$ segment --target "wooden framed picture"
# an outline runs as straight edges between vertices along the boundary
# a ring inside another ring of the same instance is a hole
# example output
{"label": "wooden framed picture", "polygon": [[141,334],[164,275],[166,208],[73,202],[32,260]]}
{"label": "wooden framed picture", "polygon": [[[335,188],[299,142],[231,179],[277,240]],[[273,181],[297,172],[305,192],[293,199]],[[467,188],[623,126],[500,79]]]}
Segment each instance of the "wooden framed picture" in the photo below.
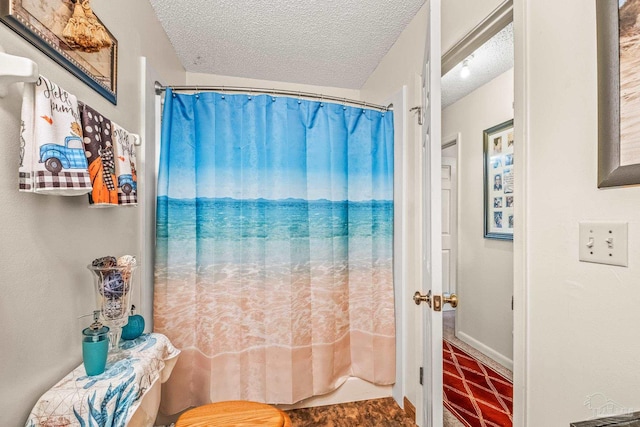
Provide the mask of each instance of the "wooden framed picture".
{"label": "wooden framed picture", "polygon": [[598,73],[598,188],[640,184],[640,105],[640,75],[637,70],[640,63],[640,28],[636,25],[636,21],[640,22],[640,0],[596,0],[597,25]]}
{"label": "wooden framed picture", "polygon": [[105,28],[111,40],[111,45],[96,52],[86,52],[71,46],[67,43],[62,35],[63,31],[74,11],[75,1],[69,0],[0,0],[0,19],[7,25],[35,46],[114,104],[117,104],[117,39]]}
{"label": "wooden framed picture", "polygon": [[510,120],[483,131],[484,149],[484,237],[489,238],[507,240],[513,240],[514,217],[514,135],[513,120]]}

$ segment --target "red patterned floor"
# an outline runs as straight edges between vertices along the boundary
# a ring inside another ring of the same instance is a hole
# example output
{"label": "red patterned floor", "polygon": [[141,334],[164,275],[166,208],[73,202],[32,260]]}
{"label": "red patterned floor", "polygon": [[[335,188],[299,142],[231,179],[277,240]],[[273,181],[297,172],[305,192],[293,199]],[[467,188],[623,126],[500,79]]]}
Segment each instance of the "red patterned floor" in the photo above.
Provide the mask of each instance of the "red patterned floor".
{"label": "red patterned floor", "polygon": [[444,405],[467,427],[512,427],[512,416],[513,386],[510,381],[489,367],[483,364],[459,348],[445,340],[443,344],[444,398]]}

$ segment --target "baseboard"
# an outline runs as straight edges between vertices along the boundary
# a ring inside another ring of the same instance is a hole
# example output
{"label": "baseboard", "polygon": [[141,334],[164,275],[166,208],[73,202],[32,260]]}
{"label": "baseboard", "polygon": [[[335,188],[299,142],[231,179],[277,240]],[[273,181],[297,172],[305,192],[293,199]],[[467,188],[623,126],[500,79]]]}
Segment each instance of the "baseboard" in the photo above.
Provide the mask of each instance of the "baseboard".
{"label": "baseboard", "polygon": [[414,422],[416,421],[416,411],[415,407],[409,400],[406,396],[405,396],[403,400],[404,405],[404,411],[407,416]]}
{"label": "baseboard", "polygon": [[489,357],[507,368],[513,372],[513,360],[507,357],[488,346],[475,339],[461,331],[457,331],[456,336],[459,339]]}

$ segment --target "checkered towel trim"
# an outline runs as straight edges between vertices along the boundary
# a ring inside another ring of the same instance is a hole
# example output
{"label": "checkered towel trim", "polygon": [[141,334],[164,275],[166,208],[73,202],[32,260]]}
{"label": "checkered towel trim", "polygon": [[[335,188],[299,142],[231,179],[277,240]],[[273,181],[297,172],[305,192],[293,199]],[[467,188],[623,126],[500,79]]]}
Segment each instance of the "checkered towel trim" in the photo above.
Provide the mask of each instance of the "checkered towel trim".
{"label": "checkered towel trim", "polygon": [[35,181],[34,185],[36,189],[59,188],[69,189],[78,188],[91,188],[91,184],[89,175],[86,171],[82,172],[69,172],[65,171],[54,174],[44,171],[35,171]]}
{"label": "checkered towel trim", "polygon": [[32,181],[31,174],[29,173],[19,172],[19,191],[26,191],[30,192],[32,188]]}
{"label": "checkered towel trim", "polygon": [[114,157],[113,153],[111,149],[105,149],[101,151],[100,155],[102,159],[103,177],[103,181],[106,186],[110,191],[114,191],[116,188],[112,178],[112,174],[115,174],[115,166]]}
{"label": "checkered towel trim", "polygon": [[118,204],[121,205],[137,205],[137,198],[136,191],[132,191],[129,195],[126,194],[122,192],[118,192]]}

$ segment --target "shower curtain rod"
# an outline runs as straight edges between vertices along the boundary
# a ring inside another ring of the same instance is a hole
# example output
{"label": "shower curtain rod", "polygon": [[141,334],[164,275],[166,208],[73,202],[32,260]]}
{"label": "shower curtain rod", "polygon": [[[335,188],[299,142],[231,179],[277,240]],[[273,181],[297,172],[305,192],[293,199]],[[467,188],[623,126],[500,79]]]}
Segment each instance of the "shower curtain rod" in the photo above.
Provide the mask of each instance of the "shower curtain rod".
{"label": "shower curtain rod", "polygon": [[324,101],[330,101],[383,111],[383,112],[393,110],[393,104],[385,106],[368,103],[363,101],[355,100],[328,95],[298,91],[286,90],[281,90],[251,87],[217,86],[172,86],[164,86],[156,80],[155,85],[156,94],[159,95],[169,87],[173,91],[192,91],[196,92],[203,91],[214,91],[240,93],[262,94],[271,95],[281,95],[306,98]]}

